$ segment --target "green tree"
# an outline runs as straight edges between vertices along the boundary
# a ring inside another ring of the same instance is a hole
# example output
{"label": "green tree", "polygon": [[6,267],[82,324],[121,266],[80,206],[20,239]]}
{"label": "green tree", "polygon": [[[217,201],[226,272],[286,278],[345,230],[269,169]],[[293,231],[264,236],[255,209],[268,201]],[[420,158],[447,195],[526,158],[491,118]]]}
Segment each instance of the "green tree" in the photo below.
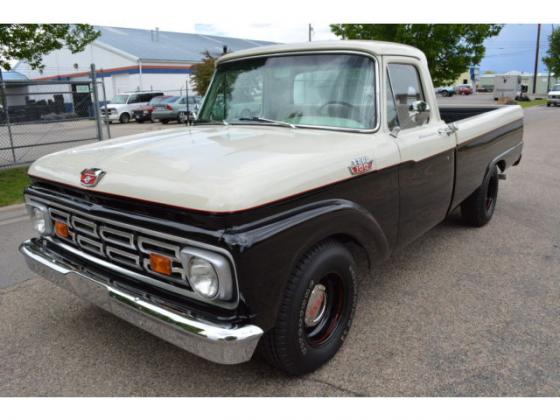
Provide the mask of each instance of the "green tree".
{"label": "green tree", "polygon": [[440,86],[452,83],[459,75],[467,70],[469,66],[479,64],[485,53],[484,41],[488,38],[499,34],[504,25],[486,24],[333,24],[330,31],[344,39],[391,41],[411,45],[423,51],[427,58],[430,71],[435,86]]}
{"label": "green tree", "polygon": [[547,67],[549,72],[553,73],[557,76],[560,75],[560,28],[556,28],[549,37],[549,48],[546,55],[543,59],[543,61]]}
{"label": "green tree", "polygon": [[211,81],[215,68],[217,57],[213,56],[208,50],[203,53],[203,61],[192,66],[195,89],[199,95],[204,96],[209,85]]}
{"label": "green tree", "polygon": [[11,70],[10,61],[17,60],[26,60],[33,69],[43,69],[42,57],[52,51],[66,47],[73,53],[83,51],[85,47],[100,35],[92,26],[85,24],[0,24],[0,66],[7,70]]}

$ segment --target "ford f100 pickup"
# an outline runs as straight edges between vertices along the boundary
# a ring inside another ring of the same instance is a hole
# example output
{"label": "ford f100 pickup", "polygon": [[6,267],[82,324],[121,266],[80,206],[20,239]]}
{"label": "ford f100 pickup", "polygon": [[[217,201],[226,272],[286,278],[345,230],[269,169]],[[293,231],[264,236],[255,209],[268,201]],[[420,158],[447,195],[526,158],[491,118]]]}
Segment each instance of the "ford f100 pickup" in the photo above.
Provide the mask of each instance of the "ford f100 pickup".
{"label": "ford f100 pickup", "polygon": [[356,258],[362,251],[372,266],[377,264],[436,225],[458,207],[466,224],[480,228],[492,219],[503,172],[520,162],[522,154],[523,113],[519,106],[438,106],[424,53],[409,46],[383,42],[341,41],[269,46],[227,54],[220,59],[195,125],[114,139],[58,152],[37,160],[28,170],[33,183],[24,191],[27,207],[38,235],[20,246],[30,268],[45,278],[141,328],[205,359],[226,364],[246,362],[258,351],[273,365],[293,375],[314,371],[337,353],[350,328],[358,296]]}

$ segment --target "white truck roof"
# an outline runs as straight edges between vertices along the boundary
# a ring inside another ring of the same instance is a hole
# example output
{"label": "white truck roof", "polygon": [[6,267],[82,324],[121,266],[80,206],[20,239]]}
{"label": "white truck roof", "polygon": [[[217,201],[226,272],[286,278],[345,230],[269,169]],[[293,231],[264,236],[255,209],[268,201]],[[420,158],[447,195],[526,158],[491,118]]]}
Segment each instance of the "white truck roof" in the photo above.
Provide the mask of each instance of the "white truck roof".
{"label": "white truck roof", "polygon": [[227,54],[218,59],[218,63],[242,58],[253,57],[261,55],[280,54],[295,52],[314,51],[342,51],[346,50],[359,51],[375,55],[402,55],[417,58],[422,61],[426,60],[424,53],[415,47],[390,42],[357,40],[335,40],[333,41],[317,41],[301,43],[285,44],[279,44],[248,49]]}

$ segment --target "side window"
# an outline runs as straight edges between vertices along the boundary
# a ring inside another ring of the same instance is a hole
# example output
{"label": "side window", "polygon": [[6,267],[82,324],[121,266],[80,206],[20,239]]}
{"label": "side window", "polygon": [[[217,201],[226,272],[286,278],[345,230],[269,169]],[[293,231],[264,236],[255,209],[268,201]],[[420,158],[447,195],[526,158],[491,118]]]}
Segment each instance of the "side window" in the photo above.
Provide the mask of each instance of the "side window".
{"label": "side window", "polygon": [[416,114],[412,109],[413,104],[418,101],[425,101],[425,98],[417,68],[413,65],[409,64],[388,64],[388,70],[390,79],[396,105],[397,116],[401,129],[405,129],[415,127],[423,124],[427,120],[423,119],[416,120]]}
{"label": "side window", "polygon": [[131,95],[128,101],[128,104],[134,104],[139,102],[139,95]]}

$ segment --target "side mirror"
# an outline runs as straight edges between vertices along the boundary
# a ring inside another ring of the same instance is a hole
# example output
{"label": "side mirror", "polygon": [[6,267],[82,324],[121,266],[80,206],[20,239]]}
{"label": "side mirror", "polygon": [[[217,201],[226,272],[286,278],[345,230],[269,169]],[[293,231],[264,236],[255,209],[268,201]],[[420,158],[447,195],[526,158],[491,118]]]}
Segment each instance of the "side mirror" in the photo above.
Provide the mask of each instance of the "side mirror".
{"label": "side mirror", "polygon": [[409,110],[416,113],[422,113],[429,112],[430,108],[429,106],[426,102],[422,101],[415,101],[409,106]]}
{"label": "side mirror", "polygon": [[414,120],[417,125],[422,125],[426,123],[429,119],[430,113],[430,108],[428,104],[424,101],[416,101],[409,105],[410,117]]}

